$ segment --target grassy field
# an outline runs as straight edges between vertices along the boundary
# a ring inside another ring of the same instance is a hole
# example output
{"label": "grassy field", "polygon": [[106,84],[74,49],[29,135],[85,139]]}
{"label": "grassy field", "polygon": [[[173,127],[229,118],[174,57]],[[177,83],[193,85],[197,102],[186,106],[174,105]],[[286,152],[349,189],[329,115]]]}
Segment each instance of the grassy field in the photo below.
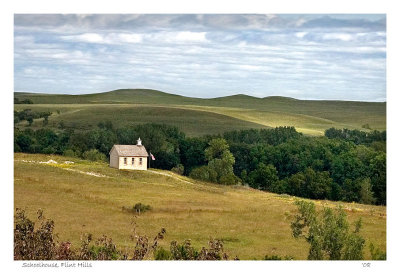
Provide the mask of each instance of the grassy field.
{"label": "grassy field", "polygon": [[[195,247],[205,246],[210,237],[222,239],[228,254],[244,259],[262,259],[266,254],[291,255],[298,259],[307,259],[308,245],[302,240],[296,240],[291,236],[290,223],[295,212],[294,197],[263,192],[242,187],[232,187],[203,183],[165,171],[158,170],[142,171],[121,171],[111,168],[105,163],[95,163],[67,157],[50,155],[34,155],[15,153],[14,158],[14,206],[26,209],[29,216],[34,219],[36,210],[42,208],[46,216],[55,221],[56,230],[61,240],[70,240],[76,247],[79,243],[80,235],[85,232],[93,233],[96,238],[104,234],[111,237],[119,247],[133,247],[130,239],[132,214],[122,211],[122,206],[131,206],[139,202],[151,205],[153,209],[138,216],[136,222],[140,233],[153,237],[163,226],[167,231],[166,238],[161,242],[166,248],[172,240],[191,239]],[[363,221],[362,234],[367,239],[367,246],[371,241],[382,249],[386,249],[386,207],[365,205],[350,203],[342,203],[351,223],[361,216]],[[322,206],[335,207],[340,203],[327,201],[315,201],[319,210]],[[51,159],[58,164],[44,163]],[[364,255],[369,258],[368,247]],[[66,165],[67,160],[75,162]]]}
{"label": "grassy field", "polygon": [[[295,126],[298,131],[311,135],[323,135],[324,130],[331,127],[355,129],[362,129],[363,125],[367,124],[373,129],[386,130],[386,103],[300,100],[282,97],[273,97],[259,98],[243,95],[239,95],[210,99],[192,98],[170,94],[152,90],[119,90],[110,92],[86,95],[57,95],[14,93],[18,99],[30,99],[36,104],[32,105],[15,105],[15,110],[21,110],[27,108],[49,110],[55,113],[50,117],[53,127],[61,120],[67,123],[74,123],[77,127],[86,128],[97,124],[100,119],[112,120],[115,125],[133,124],[149,122],[164,123],[177,126],[183,130],[189,135],[201,135],[209,133],[219,133],[229,130],[251,128],[286,126]],[[62,115],[56,115],[55,110],[60,110]]]}
{"label": "grassy field", "polygon": [[[214,112],[171,107],[167,106],[140,105],[118,104],[95,104],[91,105],[81,104],[71,104],[67,105],[16,105],[16,110],[29,108],[35,111],[50,111],[54,113],[49,118],[49,122],[48,127],[57,128],[62,120],[67,128],[71,128],[85,130],[97,127],[98,122],[111,121],[116,128],[145,123],[154,123],[171,125],[177,127],[189,136],[195,136],[209,134],[217,134],[236,129],[265,128],[269,128],[265,125]],[[32,126],[32,128],[42,128],[42,120],[37,119]],[[23,129],[28,123],[24,121],[18,125]],[[60,114],[56,113],[59,109]]]}

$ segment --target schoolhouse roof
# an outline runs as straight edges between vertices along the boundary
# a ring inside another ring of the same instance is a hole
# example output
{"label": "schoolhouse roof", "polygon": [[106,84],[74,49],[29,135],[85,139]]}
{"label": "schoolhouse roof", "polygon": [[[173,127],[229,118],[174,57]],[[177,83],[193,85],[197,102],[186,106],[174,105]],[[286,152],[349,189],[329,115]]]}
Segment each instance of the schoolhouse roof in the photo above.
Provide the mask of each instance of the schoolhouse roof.
{"label": "schoolhouse roof", "polygon": [[111,152],[114,148],[119,156],[135,156],[148,157],[148,154],[145,147],[142,145],[114,145],[112,149],[111,148]]}

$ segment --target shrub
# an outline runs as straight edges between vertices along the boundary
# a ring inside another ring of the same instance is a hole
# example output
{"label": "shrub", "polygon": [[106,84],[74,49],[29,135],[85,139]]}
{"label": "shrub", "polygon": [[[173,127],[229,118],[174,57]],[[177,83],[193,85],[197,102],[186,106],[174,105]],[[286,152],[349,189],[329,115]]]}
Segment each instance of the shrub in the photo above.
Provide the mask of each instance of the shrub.
{"label": "shrub", "polygon": [[172,241],[170,245],[170,249],[173,261],[174,260],[196,260],[199,254],[200,253],[191,246],[191,241],[189,240],[185,240],[182,244],[178,244],[178,242],[176,241]]}
{"label": "shrub", "polygon": [[201,250],[197,258],[197,260],[228,260],[228,256],[223,250],[223,242],[220,240],[211,240],[207,243],[209,244],[209,249],[206,249],[204,246]]}
{"label": "shrub", "polygon": [[371,243],[370,244],[369,248],[370,250],[372,260],[386,260],[386,252],[384,252],[378,248],[373,245],[375,244]]}
{"label": "shrub", "polygon": [[127,207],[123,206],[122,209],[124,211],[126,211],[132,213],[139,213],[137,214],[143,213],[149,210],[151,210],[151,206],[150,205],[146,205],[141,203],[137,203],[132,207]]}
{"label": "shrub", "polygon": [[57,151],[55,147],[49,146],[45,148],[42,150],[42,153],[47,154],[55,154]]}
{"label": "shrub", "polygon": [[71,157],[77,157],[79,156],[74,150],[70,149],[66,149],[63,153],[64,156]]}
{"label": "shrub", "polygon": [[157,260],[171,260],[171,252],[170,252],[162,247],[161,247],[157,249],[156,250],[154,254],[154,259]]}
{"label": "shrub", "polygon": [[184,166],[182,164],[178,164],[176,167],[172,168],[172,170],[171,171],[180,175],[183,175],[184,173]]}
{"label": "shrub", "polygon": [[241,180],[232,173],[228,174],[226,174],[222,176],[221,176],[220,180],[220,184],[227,185],[229,185],[240,184]]}
{"label": "shrub", "polygon": [[62,120],[58,122],[58,128],[61,129],[65,129],[66,127],[65,122]]}
{"label": "shrub", "polygon": [[190,240],[185,240],[181,245],[176,241],[171,242],[170,248],[172,260],[227,260],[228,256],[223,250],[223,242],[220,240],[212,240],[208,241],[209,247],[208,249],[204,247],[199,251],[192,247]]}
{"label": "shrub", "polygon": [[294,257],[290,256],[286,256],[282,257],[277,255],[265,255],[264,260],[294,260]]}
{"label": "shrub", "polygon": [[83,158],[92,161],[103,161],[103,163],[107,159],[105,155],[97,150],[98,149],[92,149],[88,151],[85,151],[82,155]]}
{"label": "shrub", "polygon": [[164,234],[165,236],[166,231],[163,227],[161,230],[154,239],[152,245],[149,244],[149,240],[147,236],[134,235],[134,238],[136,238],[136,243],[134,251],[134,256],[133,254],[132,260],[142,260],[146,257],[150,257],[153,252],[153,257],[158,245],[158,240],[164,239]]}
{"label": "shrub", "polygon": [[299,238],[303,237],[310,245],[308,260],[322,260],[326,259],[333,260],[362,260],[365,241],[359,234],[361,226],[361,218],[356,222],[354,231],[349,231],[349,226],[346,215],[342,208],[337,209],[335,214],[330,208],[324,208],[321,215],[316,212],[314,203],[302,201],[296,201],[295,203],[298,207],[298,214],[295,216],[295,220],[291,223],[292,233],[295,238]]}
{"label": "shrub", "polygon": [[145,212],[149,210],[151,210],[151,206],[150,205],[146,205],[141,203],[136,203],[138,204],[135,204],[133,208],[135,211],[135,212],[140,214],[141,213]]}
{"label": "shrub", "polygon": [[69,242],[61,242],[57,248],[56,247],[55,256],[55,260],[74,260],[77,258],[77,254],[71,248],[72,244]]}
{"label": "shrub", "polygon": [[51,260],[55,258],[55,244],[53,232],[54,228],[54,223],[52,220],[44,218],[42,209],[37,211],[38,219],[41,223],[39,228],[35,230],[35,223],[28,219],[24,210],[17,208],[16,210],[14,236],[14,260]]}
{"label": "shrub", "polygon": [[121,255],[119,251],[117,249],[111,238],[106,238],[108,237],[104,235],[96,241],[95,245],[91,247],[91,254],[93,255],[93,259],[96,260],[114,260],[118,259]]}
{"label": "shrub", "polygon": [[368,129],[371,129],[370,125],[367,123],[368,124],[364,124],[363,123],[362,128]]}
{"label": "shrub", "polygon": [[210,179],[210,173],[208,167],[209,166],[202,166],[200,167],[199,167],[192,169],[189,176],[192,178],[204,181],[209,181]]}
{"label": "shrub", "polygon": [[[17,260],[124,260],[128,259],[127,253],[119,251],[111,239],[104,235],[93,243],[93,235],[87,233],[81,236],[81,247],[77,250],[73,250],[71,242],[66,242],[56,243],[54,233],[54,221],[44,218],[42,210],[38,210],[38,218],[41,222],[40,227],[35,230],[35,223],[26,217],[25,211],[18,208],[16,210],[14,236],[14,259]],[[142,260],[152,255],[158,246],[158,241],[164,238],[166,231],[163,227],[160,232],[155,237],[151,244],[147,236],[134,235],[131,239],[136,239],[136,243],[131,260]],[[162,255],[160,251],[156,258],[166,258],[167,254]]]}

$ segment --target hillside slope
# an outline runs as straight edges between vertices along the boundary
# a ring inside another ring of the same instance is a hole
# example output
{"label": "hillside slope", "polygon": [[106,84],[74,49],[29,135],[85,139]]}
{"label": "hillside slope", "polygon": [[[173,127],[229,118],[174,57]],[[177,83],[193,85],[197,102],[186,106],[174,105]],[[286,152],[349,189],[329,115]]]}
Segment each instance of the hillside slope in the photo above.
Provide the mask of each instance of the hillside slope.
{"label": "hillside slope", "polygon": [[[40,105],[15,105],[15,110],[21,110],[28,108],[38,112],[45,111],[49,111],[53,113],[50,117],[48,127],[58,129],[61,120],[67,128],[72,128],[76,130],[86,130],[96,128],[99,122],[112,121],[114,127],[119,128],[146,123],[151,123],[164,124],[178,127],[181,131],[185,132],[188,136],[196,136],[208,134],[221,134],[226,131],[255,128],[267,128],[269,126],[230,115],[228,115],[223,112],[216,112],[199,109],[168,106],[152,105],[112,104],[84,104],[50,105],[46,104]],[[42,120],[36,120],[33,124],[31,128],[43,128]],[[27,122],[25,121],[16,125],[21,129],[25,129]]]}
{"label": "hillside slope", "polygon": [[[15,93],[15,97],[22,99],[31,99],[35,105],[15,105],[15,109],[34,108],[38,104],[42,104],[41,108],[55,111],[61,108],[75,108],[77,104],[89,109],[91,105],[107,105],[116,109],[112,113],[118,113],[122,104],[146,105],[150,107],[160,106],[190,110],[199,110],[227,116],[247,122],[258,124],[258,127],[294,126],[303,133],[314,135],[322,135],[325,129],[332,127],[355,129],[363,129],[363,125],[369,125],[370,129],[386,130],[386,103],[366,102],[334,101],[296,100],[297,99],[276,96],[263,98],[258,98],[245,95],[237,95],[210,99],[192,98],[160,92],[155,90],[133,89],[127,89],[87,95],[60,95]],[[122,119],[114,114],[105,118],[117,121]],[[190,135],[201,135],[209,133],[205,132],[191,132]],[[155,111],[155,119],[149,119],[156,123],[160,119]],[[189,117],[194,113],[185,113],[182,117]],[[240,126],[236,129],[233,125],[230,130],[244,128]],[[89,124],[91,117],[83,116],[88,118],[86,124]],[[194,121],[195,125],[203,123]]]}
{"label": "hillside slope", "polygon": [[[96,163],[54,155],[33,155],[17,153],[14,156],[14,206],[26,209],[29,216],[33,218],[39,207],[43,209],[46,217],[54,219],[57,231],[61,240],[69,240],[77,247],[81,233],[88,232],[93,233],[96,238],[104,234],[111,237],[119,247],[133,247],[130,239],[132,215],[121,210],[123,206],[131,206],[139,202],[150,205],[152,210],[142,214],[135,219],[139,233],[153,237],[163,226],[167,232],[166,237],[160,244],[167,247],[172,240],[182,241],[189,238],[197,249],[206,245],[210,237],[224,240],[226,251],[232,256],[236,255],[241,259],[262,259],[266,254],[291,255],[298,259],[306,259],[308,247],[304,241],[295,239],[291,236],[290,223],[297,209],[293,204],[295,198],[285,195],[279,195],[241,187],[232,187],[203,183],[162,170],[140,171],[121,171],[111,168],[105,163]],[[342,203],[352,223],[361,216],[363,221],[362,234],[367,240],[367,246],[371,241],[382,249],[386,249],[386,207]],[[323,206],[336,207],[340,203],[325,201],[315,201],[319,209]],[[366,258],[370,257],[366,247]],[[50,158],[58,163],[49,162]]]}

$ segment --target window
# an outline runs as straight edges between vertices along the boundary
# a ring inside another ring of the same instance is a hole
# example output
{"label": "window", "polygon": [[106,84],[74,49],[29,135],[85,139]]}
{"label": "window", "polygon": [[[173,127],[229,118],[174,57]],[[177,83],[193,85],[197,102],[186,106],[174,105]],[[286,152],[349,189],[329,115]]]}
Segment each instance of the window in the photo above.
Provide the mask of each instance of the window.
{"label": "window", "polygon": [[127,158],[125,156],[124,161],[124,165],[127,165]]}
{"label": "window", "polygon": [[132,165],[134,165],[134,158],[132,158]]}
{"label": "window", "polygon": [[142,158],[139,158],[139,165],[142,165]]}

